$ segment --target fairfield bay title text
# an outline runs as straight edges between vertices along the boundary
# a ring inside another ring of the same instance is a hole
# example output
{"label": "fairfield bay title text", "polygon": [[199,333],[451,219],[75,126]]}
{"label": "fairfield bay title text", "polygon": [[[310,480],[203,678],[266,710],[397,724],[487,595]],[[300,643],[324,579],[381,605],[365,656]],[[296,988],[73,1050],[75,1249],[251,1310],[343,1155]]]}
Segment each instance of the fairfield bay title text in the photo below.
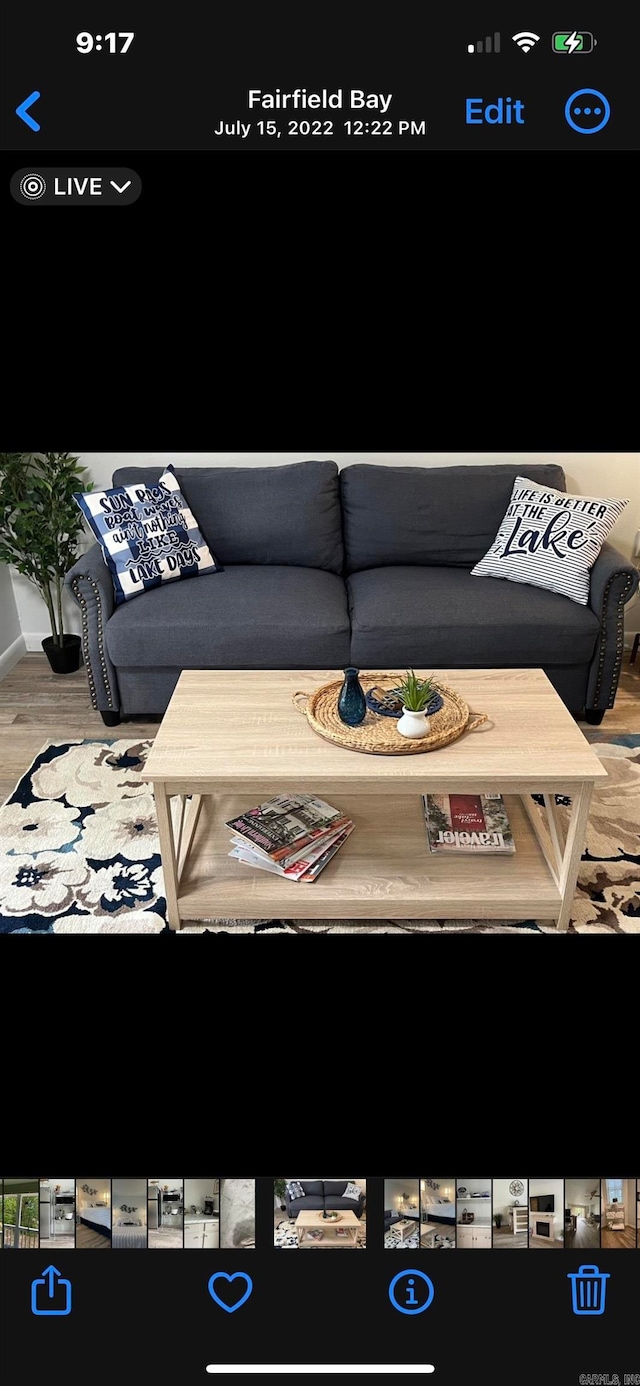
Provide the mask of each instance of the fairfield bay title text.
{"label": "fairfield bay title text", "polygon": [[386,113],[393,99],[393,93],[377,93],[352,88],[347,94],[341,88],[334,92],[324,88],[321,92],[309,92],[304,88],[285,93],[279,89],[269,92],[254,89],[248,91],[248,105],[250,109],[261,108],[265,110],[284,109],[302,110],[307,109],[342,109],[347,103],[351,109],[368,109]]}

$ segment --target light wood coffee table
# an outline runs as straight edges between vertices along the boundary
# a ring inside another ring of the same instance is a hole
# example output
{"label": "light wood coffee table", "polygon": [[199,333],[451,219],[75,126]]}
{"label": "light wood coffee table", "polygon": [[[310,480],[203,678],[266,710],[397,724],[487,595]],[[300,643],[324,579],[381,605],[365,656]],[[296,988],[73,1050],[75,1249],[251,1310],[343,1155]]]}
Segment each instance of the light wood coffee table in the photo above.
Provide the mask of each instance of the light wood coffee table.
{"label": "light wood coffee table", "polygon": [[[313,1229],[322,1229],[325,1236],[329,1233],[332,1242],[349,1247],[356,1247],[361,1226],[360,1222],[353,1212],[340,1210],[340,1221],[322,1219],[322,1210],[303,1210],[296,1216],[295,1227],[299,1247],[305,1240],[310,1244],[322,1244],[307,1236],[308,1232]],[[349,1232],[349,1236],[344,1238],[336,1236],[337,1228],[344,1228]]]}
{"label": "light wood coffee table", "polygon": [[393,1230],[399,1234],[401,1243],[413,1233],[417,1231],[419,1225],[417,1220],[404,1219],[393,1225]]}
{"label": "light wood coffee table", "polygon": [[440,1224],[428,1223],[420,1224],[420,1245],[432,1249],[435,1247],[435,1235],[440,1229]]}
{"label": "light wood coffee table", "polygon": [[[542,919],[566,930],[584,842],[592,788],[607,772],[541,669],[444,671],[439,676],[461,693],[473,710],[488,712],[491,722],[432,753],[396,757],[359,754],[339,747],[316,735],[290,700],[295,689],[310,690],[340,675],[340,671],[185,671],[181,675],[147,761],[145,774],[154,787],[169,923],[177,930],[183,921],[217,918],[453,918]],[[302,885],[242,864],[228,856],[230,832],[224,821],[281,791],[311,791],[352,816],[356,830],[313,884]],[[438,856],[428,851],[421,798],[423,792],[502,792],[517,848],[511,856]],[[572,810],[565,841],[555,806],[555,792],[572,796]],[[544,794],[546,822],[529,795]]]}

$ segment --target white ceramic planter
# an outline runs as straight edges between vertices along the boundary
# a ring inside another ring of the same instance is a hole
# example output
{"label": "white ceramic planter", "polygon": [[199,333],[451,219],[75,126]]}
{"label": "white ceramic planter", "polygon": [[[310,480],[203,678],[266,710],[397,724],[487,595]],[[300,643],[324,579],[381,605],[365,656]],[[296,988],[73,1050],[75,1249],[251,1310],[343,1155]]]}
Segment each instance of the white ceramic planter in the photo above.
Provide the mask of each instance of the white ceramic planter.
{"label": "white ceramic planter", "polygon": [[402,735],[408,738],[418,738],[426,736],[429,730],[429,718],[425,711],[412,711],[405,708],[397,723],[398,732]]}

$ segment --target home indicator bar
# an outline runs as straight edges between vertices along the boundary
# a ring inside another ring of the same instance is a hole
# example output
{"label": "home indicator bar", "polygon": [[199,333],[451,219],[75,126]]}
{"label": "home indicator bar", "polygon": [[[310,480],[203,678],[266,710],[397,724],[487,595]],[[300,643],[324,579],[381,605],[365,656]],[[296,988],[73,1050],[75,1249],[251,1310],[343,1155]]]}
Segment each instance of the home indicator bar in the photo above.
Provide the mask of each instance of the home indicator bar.
{"label": "home indicator bar", "polygon": [[264,1365],[242,1364],[211,1364],[206,1366],[206,1372],[212,1374],[293,1374],[297,1373],[308,1374],[384,1374],[384,1375],[433,1373],[436,1368],[430,1364],[421,1365],[393,1364],[378,1365],[364,1364],[316,1364],[306,1365],[294,1364]]}

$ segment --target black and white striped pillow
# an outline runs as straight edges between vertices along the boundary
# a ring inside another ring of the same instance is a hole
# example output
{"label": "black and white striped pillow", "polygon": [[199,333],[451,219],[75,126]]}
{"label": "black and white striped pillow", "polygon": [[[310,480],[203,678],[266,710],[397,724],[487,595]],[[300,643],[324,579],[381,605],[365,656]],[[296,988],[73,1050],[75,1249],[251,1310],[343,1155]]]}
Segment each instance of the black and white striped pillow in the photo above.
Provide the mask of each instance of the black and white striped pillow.
{"label": "black and white striped pillow", "polygon": [[515,481],[510,502],[493,544],[472,570],[472,575],[491,576],[540,587],[560,593],[583,605],[589,601],[589,573],[607,536],[629,501],[571,495],[551,488],[542,487],[519,475]]}

